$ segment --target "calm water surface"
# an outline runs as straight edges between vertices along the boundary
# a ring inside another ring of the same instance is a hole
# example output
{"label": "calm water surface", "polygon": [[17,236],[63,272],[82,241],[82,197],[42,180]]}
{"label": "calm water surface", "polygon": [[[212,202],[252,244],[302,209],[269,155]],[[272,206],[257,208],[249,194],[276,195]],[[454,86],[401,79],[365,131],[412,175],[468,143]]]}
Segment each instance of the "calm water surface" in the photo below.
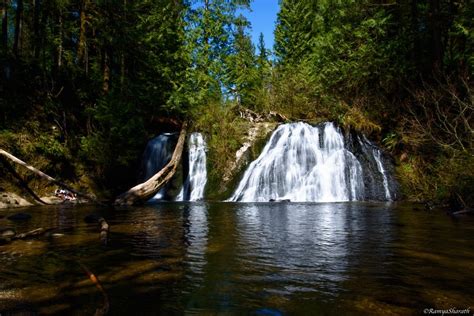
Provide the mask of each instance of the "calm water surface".
{"label": "calm water surface", "polygon": [[[261,203],[162,203],[145,207],[114,210],[94,207],[37,207],[20,210],[32,214],[32,219],[24,223],[14,223],[4,218],[0,219],[0,227],[11,227],[21,232],[40,227],[58,229],[58,234],[0,246],[0,314],[92,315],[103,302],[102,296],[85,274],[78,263],[85,265],[98,276],[110,300],[110,315],[248,314],[253,315],[375,315],[386,314],[399,315],[422,314],[425,308],[474,308],[474,219],[469,217],[453,220],[440,211],[426,212],[414,205],[404,204],[337,203]],[[83,222],[84,217],[92,213],[101,214],[111,225],[109,245],[100,244],[98,225]],[[3,210],[0,215],[4,216],[19,212],[19,210]]]}

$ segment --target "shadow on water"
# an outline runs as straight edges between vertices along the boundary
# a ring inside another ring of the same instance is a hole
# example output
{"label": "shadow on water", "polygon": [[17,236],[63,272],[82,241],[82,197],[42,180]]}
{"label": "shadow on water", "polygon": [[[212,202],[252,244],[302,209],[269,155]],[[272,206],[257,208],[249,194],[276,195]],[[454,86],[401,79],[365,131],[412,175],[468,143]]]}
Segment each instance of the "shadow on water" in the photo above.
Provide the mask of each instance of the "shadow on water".
{"label": "shadow on water", "polygon": [[[110,315],[149,314],[211,314],[215,313],[268,315],[305,314],[420,314],[424,308],[468,308],[474,293],[474,273],[472,245],[474,228],[472,219],[452,221],[441,214],[416,211],[410,204],[336,203],[159,203],[150,206],[115,210],[86,207],[42,207],[23,210],[33,215],[30,221],[17,223],[0,218],[0,226],[13,228],[20,232],[39,227],[61,229],[61,234],[0,246],[0,314],[27,312],[53,315],[74,314],[93,314],[102,303],[102,296],[78,265],[80,261],[98,276],[110,299]],[[110,241],[107,247],[100,245],[98,225],[85,223],[83,218],[90,213],[96,213],[106,218],[111,226]],[[2,211],[6,216],[18,211]]]}

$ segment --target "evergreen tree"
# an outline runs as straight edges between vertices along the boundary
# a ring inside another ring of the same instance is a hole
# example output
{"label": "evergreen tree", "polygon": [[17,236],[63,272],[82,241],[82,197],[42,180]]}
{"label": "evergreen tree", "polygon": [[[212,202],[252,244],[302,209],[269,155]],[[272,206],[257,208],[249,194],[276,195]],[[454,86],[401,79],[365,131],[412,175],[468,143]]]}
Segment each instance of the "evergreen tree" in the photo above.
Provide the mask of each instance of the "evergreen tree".
{"label": "evergreen tree", "polygon": [[248,25],[245,19],[242,16],[237,23],[237,29],[234,38],[234,49],[233,54],[229,56],[230,74],[230,80],[233,85],[234,95],[242,106],[251,108],[255,108],[256,97],[256,93],[258,82],[258,78],[255,49],[250,37],[245,31]]}
{"label": "evergreen tree", "polygon": [[270,56],[271,52],[265,48],[264,36],[261,32],[259,35],[259,41],[257,46],[258,54],[256,62],[257,74],[257,88],[255,104],[255,108],[261,110],[265,110],[269,108],[270,104],[270,98],[272,82],[272,65],[270,60]]}
{"label": "evergreen tree", "polygon": [[231,79],[230,73],[229,57],[233,52],[234,37],[236,26],[239,20],[236,16],[237,9],[248,8],[250,1],[246,0],[204,0],[194,2],[194,9],[189,10],[186,20],[188,21],[186,41],[190,56],[191,62],[191,67],[188,71],[188,76],[189,80],[187,94],[192,95],[193,100],[190,102],[202,105],[212,101],[220,102],[232,94],[235,84]]}

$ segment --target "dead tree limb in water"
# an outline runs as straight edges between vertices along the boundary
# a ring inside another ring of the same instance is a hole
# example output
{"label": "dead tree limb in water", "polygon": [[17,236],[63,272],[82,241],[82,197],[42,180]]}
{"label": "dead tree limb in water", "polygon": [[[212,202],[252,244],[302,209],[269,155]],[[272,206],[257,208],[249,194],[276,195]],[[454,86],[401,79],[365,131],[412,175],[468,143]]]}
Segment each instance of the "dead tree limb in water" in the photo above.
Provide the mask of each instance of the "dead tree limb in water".
{"label": "dead tree limb in water", "polygon": [[16,234],[16,235],[12,237],[12,240],[20,239],[24,239],[41,236],[42,235],[51,230],[52,229],[46,230],[43,228],[38,228],[31,231],[25,232],[26,233]]}
{"label": "dead tree limb in water", "polygon": [[100,235],[101,243],[105,246],[106,246],[108,241],[109,225],[103,217],[102,217],[100,218],[99,218],[98,222],[100,226]]}
{"label": "dead tree limb in water", "polygon": [[83,264],[79,262],[79,264],[83,270],[87,275],[91,281],[101,293],[103,297],[103,306],[96,309],[95,316],[101,316],[105,315],[109,312],[110,306],[110,302],[107,294],[101,284],[98,278]]}
{"label": "dead tree limb in water", "polygon": [[53,232],[55,230],[52,228],[46,229],[42,228],[38,228],[24,233],[21,233],[17,234],[14,230],[7,228],[8,229],[4,229],[0,230],[0,245],[9,243],[15,240],[21,240],[33,238],[38,237],[40,237],[46,234]]}
{"label": "dead tree limb in water", "polygon": [[2,155],[12,161],[24,167],[39,176],[39,177],[66,189],[92,202],[94,202],[98,203],[97,199],[87,194],[77,191],[64,183],[57,180],[28,164],[9,153],[2,149],[0,149],[0,155]]}
{"label": "dead tree limb in water", "polygon": [[170,162],[152,177],[144,182],[135,186],[118,196],[115,201],[115,205],[134,205],[143,203],[151,198],[165,185],[169,182],[175,173],[180,162],[185,142],[187,123],[183,123],[176,147],[175,148],[172,156]]}

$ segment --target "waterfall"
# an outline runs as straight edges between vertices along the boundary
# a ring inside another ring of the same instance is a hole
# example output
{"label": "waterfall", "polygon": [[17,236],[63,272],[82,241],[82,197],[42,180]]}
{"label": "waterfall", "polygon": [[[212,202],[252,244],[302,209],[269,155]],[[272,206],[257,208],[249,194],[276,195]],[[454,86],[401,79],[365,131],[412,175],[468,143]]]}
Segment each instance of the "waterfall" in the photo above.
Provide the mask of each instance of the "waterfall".
{"label": "waterfall", "polygon": [[181,190],[176,199],[178,201],[188,200],[193,201],[201,200],[204,195],[204,190],[207,180],[206,153],[206,143],[201,133],[192,133],[188,139],[189,161],[189,172]]}
{"label": "waterfall", "polygon": [[[338,128],[332,123],[325,123],[314,127],[302,122],[282,125],[275,130],[260,156],[250,164],[233,195],[229,200],[247,202],[263,202],[285,200],[305,202],[311,201],[322,202],[351,201],[371,199],[377,199],[390,200],[390,191],[386,174],[380,155],[380,151],[371,151],[370,157],[365,157],[368,151],[356,148],[362,147],[366,150],[367,144],[362,144],[360,138],[358,146],[350,139],[346,139]],[[373,188],[372,184],[384,187],[389,194],[381,197],[377,190]],[[386,181],[379,181],[380,176],[373,176],[374,168]],[[374,157],[378,153],[378,158]]]}
{"label": "waterfall", "polygon": [[383,185],[385,193],[385,196],[388,201],[392,200],[390,192],[387,178],[385,168],[384,170],[383,164],[381,160],[381,151],[378,149],[374,149],[374,157],[377,164],[378,169],[382,176],[383,180]]}
{"label": "waterfall", "polygon": [[313,127],[305,123],[283,124],[274,132],[257,160],[251,163],[237,189],[230,199],[232,201],[248,201],[264,202],[274,200],[309,201],[317,201],[326,202],[359,200],[363,195],[364,188],[362,177],[362,167],[353,154],[344,148],[344,138],[337,128],[331,123],[326,123],[318,127]]}
{"label": "waterfall", "polygon": [[355,150],[358,154],[359,159],[363,165],[367,199],[392,201],[396,195],[396,188],[395,181],[390,172],[387,172],[386,167],[391,165],[385,162],[382,156],[382,152],[375,144],[370,141],[363,135],[357,135],[357,140],[354,144]]}
{"label": "waterfall", "polygon": [[[149,141],[146,147],[145,151],[143,155],[143,162],[142,166],[143,172],[143,176],[142,181],[146,181],[150,178],[165,166],[171,159],[176,141],[176,133],[163,133]],[[151,199],[155,200],[164,199],[166,191],[166,187],[164,187]]]}

